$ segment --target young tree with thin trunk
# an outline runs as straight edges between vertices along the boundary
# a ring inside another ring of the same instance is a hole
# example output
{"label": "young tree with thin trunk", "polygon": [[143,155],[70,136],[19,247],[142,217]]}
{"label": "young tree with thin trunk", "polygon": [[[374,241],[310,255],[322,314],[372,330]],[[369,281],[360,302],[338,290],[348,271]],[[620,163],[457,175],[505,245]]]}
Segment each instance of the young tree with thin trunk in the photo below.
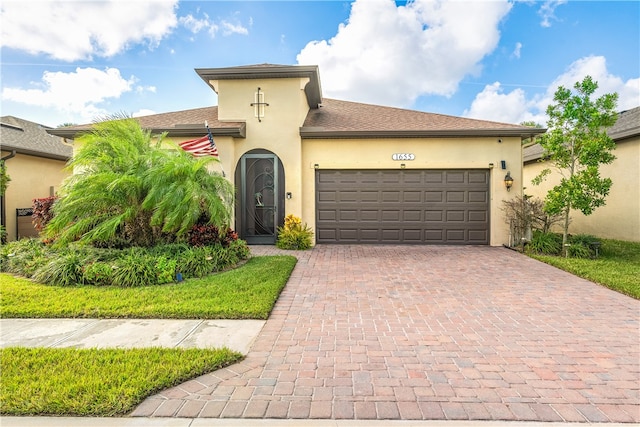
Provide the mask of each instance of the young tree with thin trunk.
{"label": "young tree with thin trunk", "polygon": [[[567,254],[567,243],[571,210],[578,210],[588,216],[598,207],[603,206],[612,185],[612,179],[600,176],[599,165],[611,163],[616,157],[611,153],[615,147],[614,141],[608,136],[607,131],[617,120],[616,106],[618,97],[617,93],[602,95],[594,101],[590,99],[598,87],[598,83],[589,76],[574,85],[574,92],[561,86],[555,91],[554,102],[547,108],[548,122],[548,131],[540,138],[540,143],[544,150],[542,161],[549,161],[561,176],[560,182],[547,193],[545,200],[545,211],[550,214],[563,214],[563,255]],[[548,167],[533,179],[533,185],[539,185],[552,172]]]}

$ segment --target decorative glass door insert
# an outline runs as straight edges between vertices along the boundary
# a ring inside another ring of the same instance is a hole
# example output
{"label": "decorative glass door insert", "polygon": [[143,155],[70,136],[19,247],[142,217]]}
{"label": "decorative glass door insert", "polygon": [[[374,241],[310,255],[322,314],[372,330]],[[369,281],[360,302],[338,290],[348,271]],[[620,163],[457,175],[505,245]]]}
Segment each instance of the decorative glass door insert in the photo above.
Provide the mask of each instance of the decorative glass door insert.
{"label": "decorative glass door insert", "polygon": [[250,244],[274,244],[276,240],[276,235],[278,223],[278,201],[279,197],[278,178],[278,158],[272,154],[247,154],[241,158],[241,190],[242,228],[244,239]]}

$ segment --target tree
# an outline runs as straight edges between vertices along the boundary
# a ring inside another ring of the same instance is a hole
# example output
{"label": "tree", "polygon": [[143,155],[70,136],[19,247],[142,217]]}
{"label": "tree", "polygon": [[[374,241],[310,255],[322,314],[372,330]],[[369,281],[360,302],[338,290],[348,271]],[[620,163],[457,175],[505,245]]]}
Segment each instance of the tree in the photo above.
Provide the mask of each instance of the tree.
{"label": "tree", "polygon": [[[563,255],[567,253],[566,249],[571,210],[579,210],[585,215],[589,215],[598,207],[603,206],[612,185],[611,179],[600,177],[599,165],[611,163],[615,158],[612,152],[616,144],[607,134],[607,128],[613,125],[617,119],[616,107],[618,94],[606,94],[592,101],[591,96],[599,86],[589,75],[574,85],[575,92],[560,86],[554,94],[554,103],[547,108],[548,122],[548,131],[539,139],[544,151],[542,160],[548,160],[560,174],[560,182],[547,193],[545,200],[545,209],[548,214],[563,214]],[[533,185],[539,185],[552,172],[548,167],[533,179]]]}
{"label": "tree", "polygon": [[[544,127],[534,121],[524,121],[520,123],[521,126],[525,126],[535,128],[542,128]],[[533,138],[525,138],[521,141],[523,146],[530,144],[534,141]]]}
{"label": "tree", "polygon": [[215,225],[229,226],[233,196],[233,186],[219,174],[208,170],[206,166],[219,160],[212,157],[197,159],[175,146],[170,150],[162,147],[165,135],[159,135],[155,144],[149,131],[143,130],[135,119],[116,117],[95,124],[91,132],[77,138],[82,145],[68,166],[74,169],[74,174],[61,186],[59,199],[54,206],[54,216],[45,229],[45,236],[56,238],[61,244],[73,241],[98,242],[119,239],[133,246],[149,246],[158,243],[161,239],[185,234],[203,214]]}

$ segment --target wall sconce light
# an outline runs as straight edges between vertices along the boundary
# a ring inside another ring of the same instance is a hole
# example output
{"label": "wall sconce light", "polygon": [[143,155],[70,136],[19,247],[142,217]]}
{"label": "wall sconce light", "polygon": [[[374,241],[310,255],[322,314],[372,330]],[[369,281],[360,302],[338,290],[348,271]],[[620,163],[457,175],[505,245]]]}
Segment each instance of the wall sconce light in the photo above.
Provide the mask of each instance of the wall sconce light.
{"label": "wall sconce light", "polygon": [[286,199],[292,199],[292,194],[291,192],[287,192],[286,195]]}
{"label": "wall sconce light", "polygon": [[314,169],[319,169],[319,164],[314,164]]}
{"label": "wall sconce light", "polygon": [[403,163],[400,165],[401,169],[405,169],[406,168],[406,164]]}
{"label": "wall sconce light", "polygon": [[504,179],[505,186],[508,192],[509,191],[513,185],[514,180],[513,179],[510,174],[510,170],[506,175]]}

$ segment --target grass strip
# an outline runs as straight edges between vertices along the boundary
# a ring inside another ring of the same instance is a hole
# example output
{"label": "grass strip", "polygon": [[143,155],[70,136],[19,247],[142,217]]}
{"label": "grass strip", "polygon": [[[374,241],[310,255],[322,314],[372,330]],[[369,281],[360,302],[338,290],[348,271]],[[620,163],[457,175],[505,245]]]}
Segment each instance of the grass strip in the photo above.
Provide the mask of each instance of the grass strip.
{"label": "grass strip", "polygon": [[637,299],[640,299],[640,243],[603,239],[599,257],[595,259],[568,258],[555,256],[530,255],[534,258],[576,275]]}
{"label": "grass strip", "polygon": [[169,387],[228,365],[241,359],[242,355],[227,349],[169,349],[163,348],[129,349],[58,349],[12,347],[0,350],[0,364],[2,375],[0,386],[0,413],[4,415],[109,416],[123,415],[129,413],[147,397]]}
{"label": "grass strip", "polygon": [[267,319],[280,293],[284,287],[297,261],[294,256],[262,256],[252,258],[241,267],[199,279],[190,279],[179,283],[133,288],[81,286],[65,287],[44,285],[6,274],[0,274],[0,293],[2,297],[0,312],[1,318],[145,318],[214,319]]}

